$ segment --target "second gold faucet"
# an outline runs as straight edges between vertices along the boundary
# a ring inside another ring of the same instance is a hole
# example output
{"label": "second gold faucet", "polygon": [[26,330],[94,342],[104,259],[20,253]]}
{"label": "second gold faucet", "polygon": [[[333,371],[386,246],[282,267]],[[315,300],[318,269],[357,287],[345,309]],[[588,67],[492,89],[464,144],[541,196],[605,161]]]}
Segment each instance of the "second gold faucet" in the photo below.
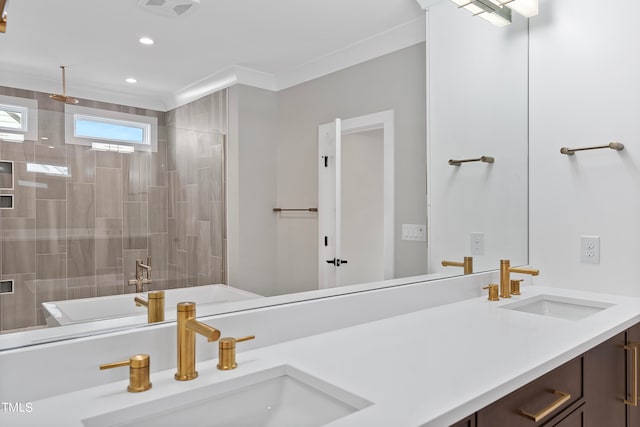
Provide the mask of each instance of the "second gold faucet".
{"label": "second gold faucet", "polygon": [[528,274],[533,276],[537,276],[539,274],[539,270],[535,269],[530,269],[514,267],[510,267],[510,260],[500,260],[500,298],[511,298],[510,286],[511,287],[510,277],[510,273]]}
{"label": "second gold faucet", "polygon": [[196,306],[194,302],[182,302],[177,304],[177,371],[175,375],[175,379],[181,381],[185,381],[194,379],[199,375],[195,368],[196,363],[195,352],[195,333],[205,336],[209,343],[218,340],[220,336],[220,331],[196,320]]}

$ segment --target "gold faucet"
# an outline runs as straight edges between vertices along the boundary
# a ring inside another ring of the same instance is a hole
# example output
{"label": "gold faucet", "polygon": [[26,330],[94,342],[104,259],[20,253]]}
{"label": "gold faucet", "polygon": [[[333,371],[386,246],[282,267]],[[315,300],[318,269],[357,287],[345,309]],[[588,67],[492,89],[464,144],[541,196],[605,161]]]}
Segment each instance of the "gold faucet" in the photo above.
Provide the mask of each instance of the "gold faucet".
{"label": "gold faucet", "polygon": [[129,375],[129,385],[126,389],[130,392],[142,392],[148,390],[152,387],[150,380],[150,356],[147,354],[137,354],[124,361],[100,365],[100,370],[110,369],[120,367],[129,366],[130,370]]}
{"label": "gold faucet", "polygon": [[469,256],[465,256],[463,262],[446,261],[446,260],[441,262],[442,266],[448,266],[463,267],[464,269],[464,273],[465,275],[472,274],[473,272],[473,257]]}
{"label": "gold faucet", "polygon": [[196,306],[194,302],[182,302],[177,304],[177,372],[174,376],[176,380],[183,381],[191,380],[196,378],[198,374],[195,368],[195,332],[207,337],[209,343],[215,341],[220,337],[220,331],[196,320]]}
{"label": "gold faucet", "polygon": [[510,279],[510,273],[528,274],[533,276],[537,276],[539,274],[539,270],[535,269],[528,269],[524,268],[510,267],[510,260],[500,260],[500,298],[511,298],[510,291],[511,282]]}
{"label": "gold faucet", "polygon": [[[144,285],[151,285],[151,258],[147,256],[147,264],[143,264],[141,259],[136,259],[136,268],[135,279],[130,279],[127,284],[131,286],[136,286],[136,292],[141,293],[144,289]],[[146,278],[144,277],[146,272]]]}
{"label": "gold faucet", "polygon": [[148,323],[161,322],[165,320],[165,298],[164,291],[149,291],[146,300],[137,295],[134,299],[136,306],[143,306],[147,308],[148,319]]}

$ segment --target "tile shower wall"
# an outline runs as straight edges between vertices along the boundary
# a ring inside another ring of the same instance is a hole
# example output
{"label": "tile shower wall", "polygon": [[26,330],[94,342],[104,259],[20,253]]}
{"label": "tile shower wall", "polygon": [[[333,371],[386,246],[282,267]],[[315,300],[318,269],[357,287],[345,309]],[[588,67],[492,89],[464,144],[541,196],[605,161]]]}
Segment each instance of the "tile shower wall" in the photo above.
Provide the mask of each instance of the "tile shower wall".
{"label": "tile shower wall", "polygon": [[168,253],[167,264],[170,280],[175,280],[178,287],[201,285],[226,282],[224,267],[226,241],[224,180],[225,174],[224,165],[225,135],[227,131],[227,91],[223,90],[168,112],[166,118],[168,133],[168,150],[167,154],[168,186],[166,209],[161,215],[168,217],[167,227],[168,235]]}
{"label": "tile shower wall", "polygon": [[[45,324],[40,302],[135,292],[126,282],[134,277],[135,259],[152,256],[153,290],[223,282],[224,198],[223,137],[226,121],[226,92],[215,94],[167,113],[90,101],[80,101],[82,106],[158,117],[158,151],[124,154],[93,151],[86,146],[64,144],[64,105],[50,100],[44,93],[0,87],[0,94],[38,100],[38,134],[41,140],[21,143],[0,142],[0,159],[14,161],[15,189],[0,192],[15,195],[14,210],[0,210],[0,280],[15,279],[14,293],[0,296],[0,331]],[[58,176],[27,172],[27,162],[68,167],[68,176]]]}

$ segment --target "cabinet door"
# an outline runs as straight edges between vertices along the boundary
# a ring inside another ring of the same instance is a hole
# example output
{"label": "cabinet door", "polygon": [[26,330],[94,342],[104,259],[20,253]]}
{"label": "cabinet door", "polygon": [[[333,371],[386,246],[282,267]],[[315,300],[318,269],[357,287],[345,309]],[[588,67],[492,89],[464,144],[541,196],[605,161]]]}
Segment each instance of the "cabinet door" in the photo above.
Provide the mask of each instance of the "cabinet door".
{"label": "cabinet door", "polygon": [[625,333],[623,332],[589,351],[584,355],[585,365],[584,390],[586,403],[588,405],[589,423],[594,426],[625,427],[626,423],[626,418],[624,400],[626,375],[625,370]]}
{"label": "cabinet door", "polygon": [[[633,361],[631,355],[627,352],[629,354],[627,365],[628,372],[627,377],[627,392],[626,399],[631,399],[631,395],[634,382],[640,381],[640,367],[636,366],[636,378],[632,378],[632,371],[633,373],[632,365]],[[628,413],[629,427],[640,426],[640,401],[638,406],[631,406],[627,405]],[[636,344],[640,343],[640,323],[631,328],[627,332],[627,344]],[[640,384],[637,388],[640,389]]]}
{"label": "cabinet door", "polygon": [[469,417],[454,424],[450,427],[476,427],[475,416],[474,414],[473,416]]}
{"label": "cabinet door", "polygon": [[[548,373],[481,410],[477,414],[477,427],[537,427],[545,425],[557,415],[579,401],[583,398],[583,384],[582,380],[583,368],[583,358],[579,357]],[[532,419],[533,414],[538,417],[538,422]]]}
{"label": "cabinet door", "polygon": [[[587,405],[583,405],[578,408],[565,417],[561,415],[557,416],[550,424],[549,427],[585,427],[586,423],[585,406]],[[595,426],[600,426],[601,424],[592,423],[590,416],[589,421],[590,425]],[[602,426],[609,425],[607,424],[602,424]]]}

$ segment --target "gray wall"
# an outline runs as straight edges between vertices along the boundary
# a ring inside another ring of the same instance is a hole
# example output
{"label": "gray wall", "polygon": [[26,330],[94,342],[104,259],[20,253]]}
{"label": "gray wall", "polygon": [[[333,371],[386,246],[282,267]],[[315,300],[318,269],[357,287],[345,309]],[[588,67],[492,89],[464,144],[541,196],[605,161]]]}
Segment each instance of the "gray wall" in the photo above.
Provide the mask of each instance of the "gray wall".
{"label": "gray wall", "polygon": [[277,219],[272,210],[275,206],[276,194],[276,174],[277,152],[276,130],[277,96],[274,92],[242,85],[237,85],[229,88],[229,132],[227,158],[228,168],[228,207],[227,224],[229,264],[229,284],[262,295],[268,296],[276,294],[276,257]]}
{"label": "gray wall", "polygon": [[[229,241],[230,284],[263,294],[257,288],[268,289],[267,295],[306,291],[317,288],[318,274],[318,226],[316,214],[273,214],[272,207],[316,207],[318,202],[318,126],[339,117],[345,119],[391,109],[395,111],[395,224],[396,243],[395,272],[398,277],[427,273],[427,253],[426,242],[401,241],[401,223],[425,224],[426,218],[426,159],[425,44],[421,43],[276,93],[239,86],[230,89],[230,141],[238,138],[237,144],[246,154],[240,153],[239,164],[229,164],[229,222],[233,221],[231,198],[238,191],[239,221],[252,227],[248,229],[241,224],[233,231],[239,235],[239,249],[232,249],[235,242]],[[246,245],[253,245],[250,254],[245,252]],[[271,116],[277,121],[275,127],[268,120]],[[234,162],[231,150],[230,146],[229,161]]]}

